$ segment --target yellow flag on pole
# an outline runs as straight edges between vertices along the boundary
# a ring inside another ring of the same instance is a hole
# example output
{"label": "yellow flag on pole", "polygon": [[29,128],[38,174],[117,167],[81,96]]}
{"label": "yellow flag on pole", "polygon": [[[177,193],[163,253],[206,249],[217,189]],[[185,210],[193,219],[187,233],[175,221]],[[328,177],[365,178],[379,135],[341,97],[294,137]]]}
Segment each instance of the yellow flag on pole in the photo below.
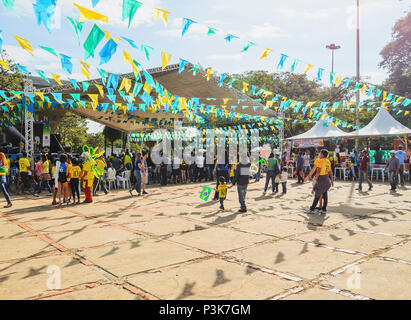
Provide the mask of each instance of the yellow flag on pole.
{"label": "yellow flag on pole", "polygon": [[90,74],[91,76],[90,69],[90,65],[88,63],[81,61],[80,60],[81,70],[82,74],[86,76],[89,81],[90,78]]}
{"label": "yellow flag on pole", "polygon": [[80,22],[82,22],[86,20],[93,20],[100,21],[108,23],[109,22],[108,17],[96,12],[85,8],[80,6],[75,3],[73,3],[78,9],[80,13],[79,23]]}
{"label": "yellow flag on pole", "polygon": [[60,85],[62,85],[62,83],[60,79],[61,76],[56,74],[52,74],[54,73],[51,74],[54,80]]}
{"label": "yellow flag on pole", "polygon": [[34,53],[32,48],[28,40],[22,38],[14,35],[15,38],[22,48],[26,50],[32,55],[34,56]]}
{"label": "yellow flag on pole", "polygon": [[165,52],[161,52],[162,65],[162,69],[165,69],[171,59],[171,54]]}

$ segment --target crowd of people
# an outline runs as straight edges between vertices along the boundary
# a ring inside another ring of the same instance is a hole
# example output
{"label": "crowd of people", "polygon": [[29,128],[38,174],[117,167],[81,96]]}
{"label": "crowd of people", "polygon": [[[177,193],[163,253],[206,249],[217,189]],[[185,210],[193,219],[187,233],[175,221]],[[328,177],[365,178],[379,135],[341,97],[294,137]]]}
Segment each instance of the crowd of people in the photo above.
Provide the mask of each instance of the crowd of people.
{"label": "crowd of people", "polygon": [[[71,204],[78,204],[83,190],[85,203],[93,203],[93,197],[100,190],[107,194],[110,189],[129,188],[130,196],[135,191],[137,196],[148,195],[146,188],[148,184],[158,184],[162,186],[169,184],[179,184],[216,181],[214,200],[220,200],[220,209],[224,210],[224,201],[227,196],[227,190],[236,185],[241,212],[247,212],[246,201],[247,186],[251,178],[260,181],[264,173],[266,177],[263,192],[265,196],[270,185],[273,194],[277,194],[281,183],[282,194],[287,194],[287,183],[290,168],[295,172],[299,185],[313,179],[314,200],[309,212],[326,212],[328,200],[328,191],[334,182],[334,169],[344,164],[351,179],[358,179],[359,185],[357,189],[361,191],[363,183],[367,181],[370,191],[374,187],[369,177],[369,154],[365,149],[358,154],[354,151],[343,160],[338,150],[333,153],[324,149],[316,152],[313,157],[309,150],[291,155],[285,151],[282,155],[272,153],[266,158],[261,158],[252,171],[250,163],[243,164],[239,158],[237,163],[215,164],[206,164],[204,156],[200,153],[192,164],[185,163],[183,159],[175,157],[169,164],[163,163],[155,166],[148,151],[139,152],[132,154],[127,150],[120,156],[114,154],[106,158],[102,155],[94,162],[83,153],[77,156],[64,154],[36,156],[33,167],[24,151],[19,159],[13,160],[0,153],[0,175],[1,189],[7,202],[6,207],[11,207],[12,203],[8,189],[11,180],[19,181],[20,194],[27,194],[27,190],[32,189],[33,196],[38,197],[45,191],[52,197],[52,205]],[[394,192],[399,184],[404,185],[404,164],[410,161],[400,145],[398,151],[392,150],[390,159],[385,162],[385,168],[388,172],[391,188]],[[94,165],[102,173],[95,175]]]}

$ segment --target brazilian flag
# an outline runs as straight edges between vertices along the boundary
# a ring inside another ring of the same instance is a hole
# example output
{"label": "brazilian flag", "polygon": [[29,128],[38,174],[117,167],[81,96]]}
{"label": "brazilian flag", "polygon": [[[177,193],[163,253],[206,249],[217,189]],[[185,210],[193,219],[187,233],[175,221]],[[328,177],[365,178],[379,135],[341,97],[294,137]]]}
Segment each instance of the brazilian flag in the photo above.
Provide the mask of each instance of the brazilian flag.
{"label": "brazilian flag", "polygon": [[212,191],[212,188],[206,187],[204,187],[203,190],[200,195],[200,198],[205,201],[208,201],[210,195]]}

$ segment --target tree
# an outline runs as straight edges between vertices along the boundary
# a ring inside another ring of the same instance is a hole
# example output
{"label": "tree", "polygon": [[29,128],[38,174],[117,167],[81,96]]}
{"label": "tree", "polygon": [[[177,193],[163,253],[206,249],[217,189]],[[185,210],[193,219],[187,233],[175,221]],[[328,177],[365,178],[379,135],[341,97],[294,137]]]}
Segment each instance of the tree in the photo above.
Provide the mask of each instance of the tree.
{"label": "tree", "polygon": [[19,73],[17,68],[13,60],[9,58],[8,54],[4,50],[0,55],[2,60],[6,61],[11,70],[7,70],[0,67],[0,89],[6,91],[14,90],[18,91],[23,89],[23,82],[24,76],[20,73]]}
{"label": "tree", "polygon": [[87,134],[86,143],[89,146],[94,148],[98,147],[99,149],[97,150],[102,151],[104,150],[104,135],[101,131],[100,133],[92,134]]}
{"label": "tree", "polygon": [[58,126],[55,133],[60,134],[62,146],[70,146],[72,149],[72,151],[80,152],[82,146],[86,144],[87,140],[87,123],[86,119],[80,116],[70,112],[67,112]]}
{"label": "tree", "polygon": [[[383,85],[395,93],[407,97],[411,97],[411,11],[405,17],[398,20],[394,26],[392,34],[392,41],[385,46],[380,53],[383,59],[379,65],[389,71],[389,76]],[[401,116],[395,116],[399,121],[411,127],[411,120],[409,116],[399,115]]]}
{"label": "tree", "polygon": [[[306,75],[296,74],[288,72],[280,73],[268,73],[265,71],[249,71],[242,74],[236,74],[232,76],[240,81],[234,82],[234,87],[241,91],[243,87],[243,81],[248,83],[280,95],[298,101],[302,101],[306,103],[309,101],[330,101],[328,102],[341,101],[350,98],[352,94],[347,90],[339,88],[323,88],[319,82],[308,80]],[[313,125],[309,123],[295,123],[292,121],[286,120],[284,124],[284,130],[286,138],[304,132]],[[305,120],[309,119],[307,113],[296,113],[291,108],[284,112],[285,119],[301,120]],[[262,99],[261,103],[265,105],[267,101],[274,97],[271,95],[266,98],[259,96],[250,96],[255,99]],[[279,106],[278,100],[276,106]]]}

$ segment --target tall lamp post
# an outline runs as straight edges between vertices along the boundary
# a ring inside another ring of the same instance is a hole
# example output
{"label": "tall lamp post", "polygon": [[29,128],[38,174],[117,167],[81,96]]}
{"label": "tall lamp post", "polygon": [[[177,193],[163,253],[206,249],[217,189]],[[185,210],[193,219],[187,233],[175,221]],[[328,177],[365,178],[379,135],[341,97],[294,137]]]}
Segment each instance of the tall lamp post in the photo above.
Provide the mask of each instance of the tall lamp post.
{"label": "tall lamp post", "polygon": [[[359,16],[360,8],[359,4],[359,0],[357,0],[357,29],[356,33],[357,35],[356,56],[356,81],[359,82],[360,80],[360,35]],[[360,91],[359,89],[356,93],[356,126],[360,125],[359,124],[359,112],[358,108],[360,101]],[[358,139],[356,139],[355,142],[355,148],[358,152]]]}
{"label": "tall lamp post", "polygon": [[332,52],[332,71],[334,74],[334,51],[339,49],[342,47],[338,45],[336,45],[333,43],[334,44],[327,45],[326,48],[331,50]]}

